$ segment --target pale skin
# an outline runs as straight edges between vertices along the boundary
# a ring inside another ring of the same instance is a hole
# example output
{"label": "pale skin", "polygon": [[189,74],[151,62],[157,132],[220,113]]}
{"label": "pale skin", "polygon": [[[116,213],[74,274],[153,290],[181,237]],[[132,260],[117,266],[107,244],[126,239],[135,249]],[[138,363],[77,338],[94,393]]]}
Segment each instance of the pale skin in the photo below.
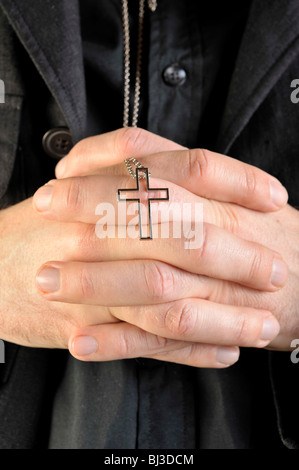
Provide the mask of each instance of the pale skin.
{"label": "pale skin", "polygon": [[[288,350],[292,339],[298,337],[298,251],[299,218],[297,211],[287,204],[287,193],[275,179],[262,171],[239,162],[207,151],[184,149],[176,144],[138,129],[126,129],[87,139],[79,143],[57,168],[57,178],[37,192],[33,200],[29,200],[1,212],[1,301],[0,336],[5,340],[33,347],[66,348],[79,360],[102,361],[143,356],[200,367],[224,368],[238,361],[239,347],[266,347],[279,350]],[[131,181],[122,162],[128,156],[133,156],[149,167],[154,177],[163,179],[162,187],[168,187],[176,200],[201,200],[204,204],[205,238],[204,249],[187,251],[179,240],[99,240],[95,234],[95,206],[104,199],[115,204],[117,188],[130,187]],[[145,255],[144,243],[150,243],[151,247]]]}

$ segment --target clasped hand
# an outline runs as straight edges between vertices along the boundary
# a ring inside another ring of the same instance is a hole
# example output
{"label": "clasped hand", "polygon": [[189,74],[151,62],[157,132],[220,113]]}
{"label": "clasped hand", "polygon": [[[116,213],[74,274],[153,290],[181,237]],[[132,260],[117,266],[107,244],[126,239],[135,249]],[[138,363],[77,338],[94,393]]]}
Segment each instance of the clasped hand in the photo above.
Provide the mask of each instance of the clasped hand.
{"label": "clasped hand", "polygon": [[[142,356],[200,367],[225,368],[238,360],[240,347],[268,347],[282,350],[289,349],[291,340],[297,335],[298,270],[297,266],[299,221],[297,211],[287,204],[287,192],[277,180],[261,170],[228,157],[199,149],[190,150],[143,130],[127,128],[83,140],[57,166],[57,178],[38,190],[33,199],[33,209],[25,202],[18,206],[32,216],[32,225],[27,230],[27,250],[35,233],[39,256],[26,270],[29,275],[37,267],[36,286],[30,283],[32,296],[37,307],[38,319],[28,312],[27,318],[17,322],[14,328],[1,327],[3,337],[25,345],[48,347],[67,347],[77,359],[89,361],[104,361]],[[95,228],[98,218],[94,210],[101,201],[117,206],[117,189],[134,187],[134,182],[127,173],[123,160],[134,156],[152,172],[152,187],[169,187],[171,202],[200,202],[203,206],[203,241],[198,249],[187,249],[183,239],[154,239],[149,241],[113,238],[98,239]]]}

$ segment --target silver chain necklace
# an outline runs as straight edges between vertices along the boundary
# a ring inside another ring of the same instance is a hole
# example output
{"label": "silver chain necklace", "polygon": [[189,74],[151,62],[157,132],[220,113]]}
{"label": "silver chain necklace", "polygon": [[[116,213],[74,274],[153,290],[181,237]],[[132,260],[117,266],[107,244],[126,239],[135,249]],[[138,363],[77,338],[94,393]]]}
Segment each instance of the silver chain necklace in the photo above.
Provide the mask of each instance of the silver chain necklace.
{"label": "silver chain necklace", "polygon": [[[149,182],[150,171],[134,158],[129,158],[124,160],[129,173],[137,182],[136,188],[128,189],[118,189],[118,201],[133,201],[138,203],[139,225],[139,229],[140,239],[144,239],[148,240],[153,238],[151,211],[151,201],[169,200],[169,192],[168,188],[151,188]],[[130,32],[129,21],[128,0],[122,0],[123,10],[124,57],[124,104],[123,127],[129,127],[130,102]],[[137,127],[140,104],[141,74],[142,56],[143,34],[145,7],[145,0],[139,0],[139,18],[138,33],[137,56],[135,84],[134,97],[134,101],[132,117],[132,127]],[[144,183],[148,195],[153,194],[153,197],[148,197],[147,201],[148,209],[148,230],[145,236],[143,232],[143,222],[141,213],[140,190],[139,184],[141,179],[145,180]],[[151,11],[155,11],[157,7],[157,0],[148,0],[148,6]],[[159,191],[165,194],[158,196]],[[135,167],[133,170],[133,164]]]}
{"label": "silver chain necklace", "polygon": [[[122,0],[123,22],[124,50],[124,100],[123,123],[123,127],[129,127],[130,105],[130,84],[131,80],[130,59],[131,55],[130,40],[130,28],[129,21],[128,0]],[[138,32],[137,53],[136,72],[135,81],[134,100],[131,127],[137,127],[139,114],[140,102],[141,80],[142,59],[143,45],[144,13],[145,15],[145,0],[139,0],[139,15]],[[134,158],[129,158],[124,160],[126,166],[130,175],[135,179],[137,178],[136,168],[143,168],[140,162]],[[148,6],[153,13],[157,7],[157,0],[148,0]],[[145,175],[138,175],[139,179],[145,179]],[[133,169],[132,163],[136,167]]]}

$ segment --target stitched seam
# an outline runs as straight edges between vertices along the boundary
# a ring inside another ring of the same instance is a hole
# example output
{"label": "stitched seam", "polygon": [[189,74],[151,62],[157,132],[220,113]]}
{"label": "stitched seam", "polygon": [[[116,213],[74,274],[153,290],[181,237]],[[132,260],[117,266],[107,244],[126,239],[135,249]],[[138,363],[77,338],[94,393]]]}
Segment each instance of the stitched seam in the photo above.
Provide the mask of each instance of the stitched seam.
{"label": "stitched seam", "polygon": [[[246,102],[248,105],[248,103],[257,92],[259,87],[260,87],[262,82],[270,75],[277,65],[283,58],[283,57],[287,55],[289,51],[292,47],[298,40],[298,35],[287,47],[281,54],[274,63],[261,78],[249,96]],[[232,121],[226,131],[226,134],[230,134],[229,133],[231,129],[239,118],[243,111],[243,103],[238,109],[233,120]],[[274,83],[278,83],[277,82],[283,73],[283,70],[282,73],[277,77],[277,81]],[[267,94],[270,92],[273,87],[271,87]],[[237,137],[241,133],[238,133]]]}

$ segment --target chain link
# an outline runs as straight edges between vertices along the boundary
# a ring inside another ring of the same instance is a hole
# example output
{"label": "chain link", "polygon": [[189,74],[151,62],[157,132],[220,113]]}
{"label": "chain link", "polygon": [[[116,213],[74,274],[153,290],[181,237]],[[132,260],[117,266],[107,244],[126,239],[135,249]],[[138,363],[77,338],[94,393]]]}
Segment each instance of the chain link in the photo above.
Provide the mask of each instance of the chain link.
{"label": "chain link", "polygon": [[135,84],[135,91],[134,102],[132,122],[132,127],[137,127],[139,111],[140,103],[141,76],[142,60],[143,39],[144,19],[144,8],[145,0],[140,0],[139,9],[139,17],[137,51],[136,75]]}
{"label": "chain link", "polygon": [[[144,168],[143,166],[137,159],[133,158],[130,158],[125,160],[125,164],[131,177],[134,179],[136,179],[136,173],[133,168],[131,164],[132,163],[134,164],[136,168]],[[146,175],[142,175],[142,176],[139,175],[138,179],[146,179]],[[149,171],[148,174],[149,177],[151,175]]]}
{"label": "chain link", "polygon": [[[130,36],[129,11],[128,8],[128,0],[122,0],[123,8],[123,25],[124,47],[124,104],[123,123],[123,127],[129,127],[130,111],[130,88],[131,76],[130,65],[131,59]],[[132,127],[137,127],[140,103],[141,78],[142,60],[143,38],[144,18],[145,0],[139,0],[139,14],[138,37],[136,71],[135,82],[134,101],[132,123]]]}
{"label": "chain link", "polygon": [[124,106],[123,123],[123,127],[128,127],[129,123],[130,94],[130,34],[129,19],[128,4],[128,0],[122,0],[123,12],[123,25],[124,47]]}
{"label": "chain link", "polygon": [[[130,30],[129,17],[128,0],[122,0],[124,48],[124,100],[123,123],[123,127],[128,127],[130,118],[130,81],[131,83],[130,70],[131,53],[130,46]],[[134,101],[132,119],[132,127],[137,127],[139,114],[140,102],[141,80],[142,61],[143,41],[144,20],[145,8],[145,0],[139,0],[139,13],[138,36],[137,52],[136,71],[134,97]],[[126,166],[131,176],[136,180],[136,175],[131,164],[132,162],[136,167],[140,168],[143,166],[134,158],[125,159]],[[153,13],[157,7],[157,0],[148,0],[148,6]],[[144,179],[145,175],[139,177],[139,179]]]}

